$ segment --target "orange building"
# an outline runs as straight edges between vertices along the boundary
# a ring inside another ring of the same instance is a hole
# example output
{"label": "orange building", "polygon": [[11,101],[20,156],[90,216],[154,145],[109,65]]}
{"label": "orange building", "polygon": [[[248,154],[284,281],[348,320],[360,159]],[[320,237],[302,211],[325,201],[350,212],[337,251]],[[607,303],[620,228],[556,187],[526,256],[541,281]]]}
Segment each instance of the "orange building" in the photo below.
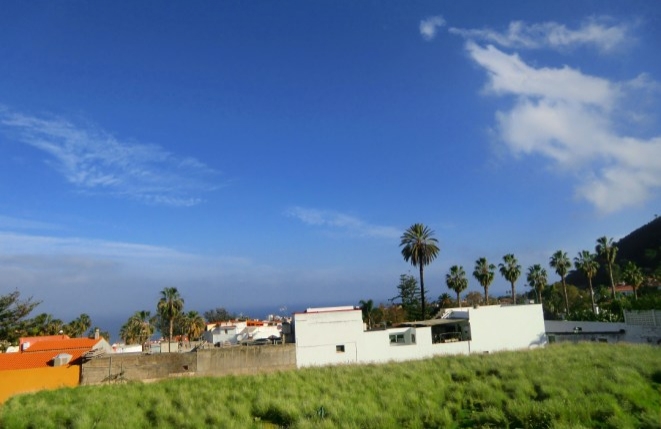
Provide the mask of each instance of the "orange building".
{"label": "orange building", "polygon": [[20,343],[20,351],[15,353],[6,353],[0,354],[0,404],[14,394],[32,392],[69,386],[77,386],[80,381],[80,368],[83,354],[92,350],[102,349],[107,352],[111,351],[110,346],[105,339],[71,338],[65,335],[21,338]]}

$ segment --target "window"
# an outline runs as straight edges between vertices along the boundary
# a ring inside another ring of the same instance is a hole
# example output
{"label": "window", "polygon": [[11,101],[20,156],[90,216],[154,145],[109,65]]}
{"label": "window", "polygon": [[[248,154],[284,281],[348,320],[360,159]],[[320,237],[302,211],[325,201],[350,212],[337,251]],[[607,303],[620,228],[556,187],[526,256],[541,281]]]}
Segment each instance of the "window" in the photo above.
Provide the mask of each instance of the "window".
{"label": "window", "polygon": [[345,346],[343,345],[336,345],[336,352],[339,353],[344,353],[345,351]]}
{"label": "window", "polygon": [[414,345],[416,342],[416,338],[415,334],[412,334],[411,337],[411,341]]}
{"label": "window", "polygon": [[405,341],[404,334],[402,333],[400,334],[392,334],[389,336],[391,345],[392,344],[401,344],[405,343]]}

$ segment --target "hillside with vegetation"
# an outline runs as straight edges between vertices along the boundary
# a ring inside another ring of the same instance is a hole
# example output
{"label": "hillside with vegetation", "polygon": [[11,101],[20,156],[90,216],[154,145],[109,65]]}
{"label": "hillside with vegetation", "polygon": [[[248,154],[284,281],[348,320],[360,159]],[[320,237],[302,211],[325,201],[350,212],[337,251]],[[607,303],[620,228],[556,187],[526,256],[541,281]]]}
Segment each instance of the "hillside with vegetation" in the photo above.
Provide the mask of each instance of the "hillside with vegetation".
{"label": "hillside with vegetation", "polygon": [[[618,250],[615,261],[614,272],[615,281],[621,281],[622,266],[623,268],[627,262],[631,262],[640,267],[644,274],[654,278],[658,281],[661,279],[661,217],[655,217],[655,219],[630,233],[615,243]],[[567,282],[583,287],[587,287],[587,283],[584,275],[576,270],[567,276]],[[607,285],[610,281],[606,268],[602,265],[593,280],[595,284]]]}
{"label": "hillside with vegetation", "polygon": [[644,345],[581,343],[565,343],[531,351],[447,357],[395,364],[314,368],[270,374],[208,378],[173,379],[150,384],[132,383],[79,387],[14,396],[0,408],[0,426],[7,428],[106,428],[129,427],[189,428],[210,427],[237,428],[438,428],[658,428],[661,421],[661,348]]}

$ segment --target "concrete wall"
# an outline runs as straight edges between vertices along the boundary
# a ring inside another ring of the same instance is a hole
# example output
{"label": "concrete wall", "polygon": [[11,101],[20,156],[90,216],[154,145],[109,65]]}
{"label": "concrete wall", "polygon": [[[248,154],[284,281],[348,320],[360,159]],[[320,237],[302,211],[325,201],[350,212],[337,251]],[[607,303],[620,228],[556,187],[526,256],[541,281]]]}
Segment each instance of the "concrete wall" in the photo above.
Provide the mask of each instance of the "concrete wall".
{"label": "concrete wall", "polygon": [[242,346],[201,350],[193,354],[197,354],[197,375],[204,376],[216,376],[234,374],[249,374],[292,369],[296,369],[296,359],[295,346],[290,344],[284,345]]}
{"label": "concrete wall", "polygon": [[95,358],[83,363],[81,373],[81,384],[85,385],[117,380],[132,380],[151,381],[176,376],[183,376],[195,374],[197,367],[196,353],[160,353],[151,355],[141,354],[127,354],[109,355]]}
{"label": "concrete wall", "polygon": [[129,380],[150,381],[174,377],[187,376],[216,376],[234,374],[247,374],[292,369],[296,367],[295,347],[291,345],[263,345],[265,346],[214,348],[187,353],[139,354],[124,354],[99,357],[82,364],[81,379],[81,384],[95,384],[109,381],[122,380]]}
{"label": "concrete wall", "polygon": [[[446,343],[432,344],[431,327],[418,327],[416,328],[397,328],[380,331],[375,331],[365,332],[363,336],[360,348],[358,361],[361,363],[379,363],[391,361],[403,361],[421,359],[432,357],[438,355],[469,354],[470,345],[467,341],[452,343]],[[400,333],[415,335],[416,343],[394,344],[390,342],[390,335]]]}
{"label": "concrete wall", "polygon": [[527,305],[505,306],[494,305],[468,309],[471,337],[471,353],[478,353],[525,349],[543,346],[547,343],[545,326],[543,316],[542,306],[538,304],[531,304]]}
{"label": "concrete wall", "polygon": [[22,393],[33,392],[46,389],[55,389],[63,387],[71,387],[79,385],[80,370],[80,366],[76,365],[67,365],[59,367],[53,367],[0,371],[0,404],[15,394]]}
{"label": "concrete wall", "polygon": [[[661,344],[661,326],[656,326],[648,324],[613,323],[607,322],[567,321],[552,321],[546,320],[545,327],[550,340],[555,342],[572,341],[602,341],[612,343],[622,342],[657,344]],[[632,323],[637,323],[638,319],[633,318]]]}

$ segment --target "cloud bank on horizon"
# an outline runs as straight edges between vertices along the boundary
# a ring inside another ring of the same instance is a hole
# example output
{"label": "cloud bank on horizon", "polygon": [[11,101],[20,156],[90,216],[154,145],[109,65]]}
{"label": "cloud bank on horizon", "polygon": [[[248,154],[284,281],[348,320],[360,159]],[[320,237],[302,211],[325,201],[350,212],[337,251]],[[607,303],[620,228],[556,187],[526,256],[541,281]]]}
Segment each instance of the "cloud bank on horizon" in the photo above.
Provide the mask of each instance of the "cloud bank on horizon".
{"label": "cloud bank on horizon", "polygon": [[92,194],[107,194],[115,197],[132,199],[151,204],[174,206],[192,206],[202,202],[201,194],[218,188],[212,181],[217,172],[194,158],[178,157],[156,145],[147,145],[120,141],[110,134],[93,126],[82,127],[62,118],[42,118],[12,111],[0,104],[0,130],[13,136],[16,140],[48,154],[46,163],[57,171],[80,192]]}
{"label": "cloud bank on horizon", "polygon": [[[632,32],[635,25],[615,22],[607,17],[589,18],[575,30],[554,22],[530,24],[520,21],[511,22],[505,33],[490,29],[465,29],[450,27],[447,32],[466,38],[465,48],[469,58],[488,74],[483,94],[503,99],[509,105],[494,112],[497,136],[515,157],[539,155],[550,161],[549,167],[561,174],[568,174],[575,179],[575,197],[588,202],[601,213],[607,214],[647,202],[661,187],[661,136],[636,133],[635,127],[646,121],[655,111],[642,102],[651,93],[659,93],[661,86],[643,72],[627,81],[618,82],[585,73],[569,65],[543,67],[523,60],[521,51],[548,49],[564,53],[581,48],[593,48],[603,55],[620,52],[635,42]],[[442,17],[436,16],[420,22],[420,34],[426,40],[434,39],[438,25],[429,24],[430,20],[446,24]]]}

